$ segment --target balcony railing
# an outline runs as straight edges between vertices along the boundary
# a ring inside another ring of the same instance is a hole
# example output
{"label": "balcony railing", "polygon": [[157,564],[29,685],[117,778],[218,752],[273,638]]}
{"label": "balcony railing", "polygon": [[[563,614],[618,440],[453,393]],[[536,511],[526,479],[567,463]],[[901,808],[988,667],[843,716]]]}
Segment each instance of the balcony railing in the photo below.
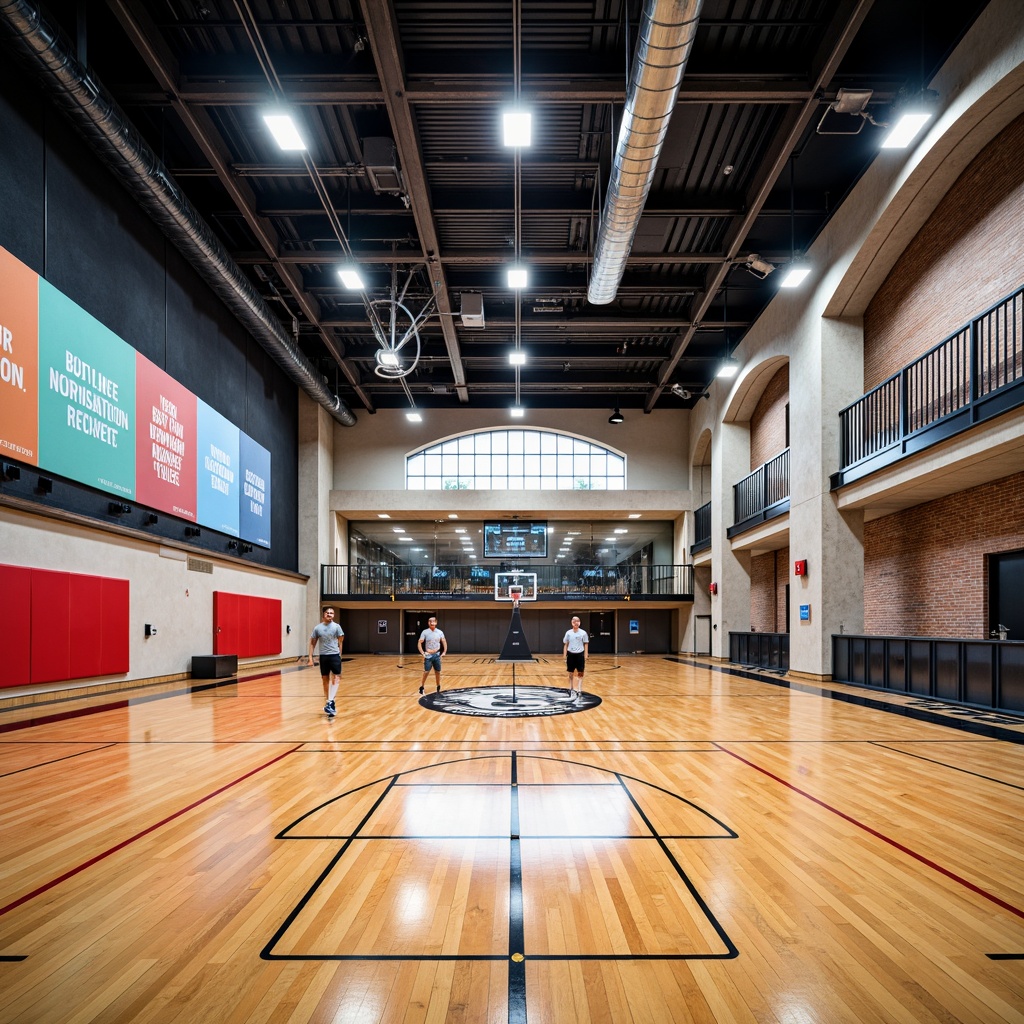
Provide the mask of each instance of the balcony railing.
{"label": "balcony railing", "polygon": [[832,475],[833,489],[1024,403],[1024,287],[996,304],[840,413],[840,472]]}
{"label": "balcony railing", "polygon": [[729,662],[749,667],[757,667],[782,672],[788,671],[789,663],[790,638],[788,633],[748,632],[729,632]]}
{"label": "balcony railing", "polygon": [[790,449],[787,448],[777,456],[759,467],[734,486],[734,525],[728,529],[727,534],[730,538],[752,527],[789,511],[790,484],[789,477]]}
{"label": "balcony railing", "polygon": [[695,538],[689,553],[693,554],[703,551],[711,546],[711,501],[699,507],[695,512]]}
{"label": "balcony railing", "polygon": [[913,694],[928,698],[989,709],[1024,713],[1024,642],[841,634],[832,636],[832,678],[836,681]]}
{"label": "balcony railing", "polygon": [[[321,568],[321,599],[326,600],[401,600],[428,597],[432,600],[481,600],[494,599],[494,570],[463,565],[439,565],[434,567],[324,564]],[[616,566],[596,565],[576,566],[528,565],[518,564],[515,571],[537,574],[538,600],[640,600],[693,601],[693,565]]]}

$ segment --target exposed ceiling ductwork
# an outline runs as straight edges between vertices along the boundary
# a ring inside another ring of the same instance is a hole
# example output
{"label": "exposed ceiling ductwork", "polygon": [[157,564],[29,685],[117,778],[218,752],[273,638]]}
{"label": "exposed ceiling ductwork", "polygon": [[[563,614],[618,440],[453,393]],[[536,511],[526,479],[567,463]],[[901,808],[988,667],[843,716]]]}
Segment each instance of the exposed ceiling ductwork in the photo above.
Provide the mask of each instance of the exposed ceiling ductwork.
{"label": "exposed ceiling ductwork", "polygon": [[652,181],[696,32],[702,0],[646,0],[607,193],[598,234],[588,293],[589,303],[600,305],[610,303],[616,296]]}
{"label": "exposed ceiling ductwork", "polygon": [[299,387],[343,425],[354,426],[357,419],[349,407],[327,387],[321,374],[291,340],[272,312],[156,155],[103,86],[79,64],[59,30],[49,24],[38,7],[23,0],[0,0],[0,26],[35,74],[44,82],[48,95],[69,118],[97,154],[250,333]]}

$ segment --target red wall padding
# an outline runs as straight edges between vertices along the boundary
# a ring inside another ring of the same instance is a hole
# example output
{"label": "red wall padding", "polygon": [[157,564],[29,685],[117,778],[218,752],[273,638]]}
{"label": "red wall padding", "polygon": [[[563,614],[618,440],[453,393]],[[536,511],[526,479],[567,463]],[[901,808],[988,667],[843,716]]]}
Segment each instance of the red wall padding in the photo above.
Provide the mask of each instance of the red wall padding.
{"label": "red wall padding", "polygon": [[0,565],[0,649],[3,653],[0,659],[0,687],[27,685],[30,681],[31,647],[30,623],[31,619],[31,570],[23,567]]}
{"label": "red wall padding", "polygon": [[4,654],[0,677],[0,687],[4,687],[126,673],[129,668],[129,581],[117,579],[24,567],[0,565],[0,640]]}
{"label": "red wall padding", "polygon": [[281,629],[282,605],[281,600],[220,592],[214,592],[213,610],[214,654],[235,654],[242,658],[281,654]]}

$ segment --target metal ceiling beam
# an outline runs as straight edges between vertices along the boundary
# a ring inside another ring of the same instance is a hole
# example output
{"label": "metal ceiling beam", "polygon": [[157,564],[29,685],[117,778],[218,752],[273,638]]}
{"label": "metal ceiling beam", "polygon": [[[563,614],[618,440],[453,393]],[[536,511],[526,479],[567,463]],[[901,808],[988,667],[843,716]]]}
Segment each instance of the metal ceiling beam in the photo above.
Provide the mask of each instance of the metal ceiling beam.
{"label": "metal ceiling beam", "polygon": [[[630,265],[716,265],[726,261],[726,257],[720,254],[688,253],[637,253],[626,258]],[[443,253],[438,259],[448,266],[495,266],[510,263],[510,253],[506,250]],[[343,262],[346,256],[339,252],[317,251],[279,251],[272,257],[272,261],[283,266],[299,265],[326,266]],[[357,255],[359,263],[364,265],[419,264],[433,265],[429,260],[414,252],[368,251],[360,250]],[[532,266],[562,266],[589,263],[589,256],[584,253],[552,252],[525,252],[522,257]],[[232,255],[241,266],[268,262],[267,255],[256,252],[240,252]]]}
{"label": "metal ceiling beam", "polygon": [[392,0],[362,0],[366,28],[370,46],[385,95],[385,101],[411,206],[415,219],[423,255],[427,263],[429,276],[435,290],[437,305],[458,397],[461,402],[468,403],[469,397],[456,329],[452,320],[452,311],[444,268],[439,257],[441,247],[430,203],[430,191],[423,163],[412,109],[407,96],[404,65],[395,12]]}
{"label": "metal ceiling beam", "polygon": [[[723,82],[698,78],[682,85],[676,102],[687,104],[803,104],[811,95],[806,83],[793,81]],[[523,81],[523,95],[534,105],[622,103],[626,94],[622,76],[585,78],[525,75]],[[294,106],[378,105],[388,101],[387,93],[371,77],[334,77],[319,82],[316,77],[302,78],[281,74],[281,79]],[[428,79],[403,81],[403,96],[412,106],[463,102],[502,103],[509,97],[510,84],[498,77],[492,82],[469,81],[456,76],[436,75]],[[205,76],[190,77],[185,69],[176,90],[180,100],[195,105],[225,107],[263,105],[268,101],[265,81],[256,78],[214,82]],[[130,86],[122,92],[126,106],[165,106],[168,96],[158,90]]]}
{"label": "metal ceiling beam", "polygon": [[176,59],[160,35],[145,4],[138,0],[109,0],[109,6],[131,41],[170,100],[170,104],[202,151],[266,254],[264,261],[274,264],[277,273],[307,320],[316,327],[323,342],[340,367],[353,390],[368,411],[374,411],[373,401],[363,387],[355,369],[348,364],[331,333],[320,326],[320,308],[316,299],[304,290],[300,273],[276,260],[281,241],[273,225],[256,213],[256,199],[250,188],[231,173],[229,152],[212,120],[204,110],[197,110],[179,97],[177,89],[178,68]]}
{"label": "metal ceiling beam", "polygon": [[[770,193],[819,108],[818,94],[830,83],[875,0],[841,0],[836,5],[832,19],[824,34],[822,42],[810,65],[813,78],[812,96],[800,107],[787,110],[772,147],[761,163],[762,173],[752,185],[745,204],[747,214],[731,226],[726,239],[725,250],[730,262],[724,262],[710,271],[704,291],[695,298],[690,312],[691,324],[699,324],[710,309],[729,272]],[[676,366],[698,329],[692,325],[681,333],[673,349],[672,357],[663,368],[657,384],[645,401],[644,412],[652,411],[663,390],[669,383]]]}

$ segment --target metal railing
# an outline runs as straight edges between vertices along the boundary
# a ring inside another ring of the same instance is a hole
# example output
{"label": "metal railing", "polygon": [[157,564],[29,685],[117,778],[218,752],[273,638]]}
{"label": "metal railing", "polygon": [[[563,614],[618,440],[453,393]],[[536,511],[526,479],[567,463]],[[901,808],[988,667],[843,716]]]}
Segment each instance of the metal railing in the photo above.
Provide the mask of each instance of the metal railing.
{"label": "metal railing", "polygon": [[832,677],[834,681],[915,694],[929,698],[989,709],[1024,712],[1024,642],[943,638],[833,634],[832,639]]}
{"label": "metal railing", "polygon": [[701,551],[711,546],[711,516],[712,506],[710,501],[695,510],[695,532],[694,541],[690,549],[691,553]]}
{"label": "metal railing", "polygon": [[736,664],[785,672],[789,669],[790,638],[788,633],[750,632],[729,632],[729,661]]}
{"label": "metal railing", "polygon": [[[840,466],[842,471],[900,446],[899,455],[908,441],[937,424],[960,417],[964,422],[955,429],[961,429],[1024,401],[1024,395],[1011,403],[989,400],[999,391],[1024,381],[1024,287],[1008,296],[840,412]],[[954,429],[934,438],[940,440]]]}
{"label": "metal railing", "polygon": [[[494,598],[494,570],[477,566],[441,565],[426,567],[399,565],[351,565],[325,564],[321,567],[321,599],[326,600],[412,599],[427,596],[433,599],[472,600]],[[689,565],[619,566],[595,565],[571,566],[518,564],[512,571],[537,574],[538,600],[561,600],[579,598],[606,600],[646,599],[688,601],[693,600],[693,566]]]}
{"label": "metal railing", "polygon": [[771,518],[788,510],[790,491],[789,470],[791,449],[787,448],[777,456],[760,466],[734,486],[734,526],[730,528],[729,535]]}

